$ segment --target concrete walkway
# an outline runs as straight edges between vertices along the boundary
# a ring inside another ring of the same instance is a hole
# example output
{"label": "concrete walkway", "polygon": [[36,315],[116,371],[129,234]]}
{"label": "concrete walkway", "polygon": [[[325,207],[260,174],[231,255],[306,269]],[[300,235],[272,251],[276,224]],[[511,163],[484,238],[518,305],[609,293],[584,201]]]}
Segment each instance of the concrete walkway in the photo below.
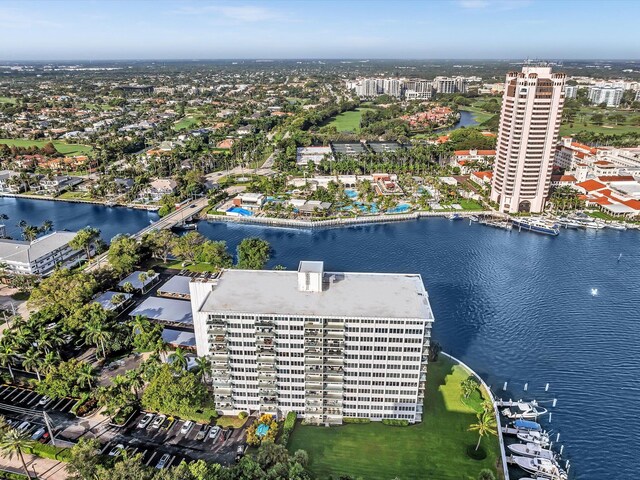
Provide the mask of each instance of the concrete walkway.
{"label": "concrete walkway", "polygon": [[[66,463],[56,460],[40,458],[33,455],[25,454],[24,458],[29,472],[32,477],[40,479],[50,479],[55,480],[68,478],[69,474],[66,469]],[[7,471],[25,475],[18,455],[14,455],[11,460],[5,457],[0,457],[0,469]]]}

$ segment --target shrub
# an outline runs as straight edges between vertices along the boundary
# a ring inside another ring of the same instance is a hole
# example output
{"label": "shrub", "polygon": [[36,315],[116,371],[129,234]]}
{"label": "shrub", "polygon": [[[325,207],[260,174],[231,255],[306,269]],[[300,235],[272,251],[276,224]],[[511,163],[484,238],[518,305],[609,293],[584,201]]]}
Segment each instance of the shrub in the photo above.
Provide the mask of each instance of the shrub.
{"label": "shrub", "polygon": [[350,424],[364,424],[369,423],[372,421],[368,418],[362,418],[348,417],[344,417],[343,419],[343,423]]}
{"label": "shrub", "polygon": [[383,424],[393,426],[407,426],[409,425],[409,421],[405,419],[383,419],[382,422]]}
{"label": "shrub", "polygon": [[295,423],[297,418],[297,413],[293,411],[289,411],[287,415],[284,423],[283,430],[285,432],[290,433],[293,429],[295,427]]}
{"label": "shrub", "polygon": [[496,478],[494,474],[491,470],[487,469],[483,469],[482,471],[481,469],[479,476],[478,475],[478,480],[495,480]]}
{"label": "shrub", "polygon": [[248,413],[246,411],[242,411],[238,413],[238,418],[242,420],[246,419],[248,417]]}
{"label": "shrub", "polygon": [[62,447],[56,447],[52,445],[48,444],[33,443],[33,444],[25,448],[26,453],[30,453],[39,457],[63,461],[69,461],[70,457],[70,449]]}

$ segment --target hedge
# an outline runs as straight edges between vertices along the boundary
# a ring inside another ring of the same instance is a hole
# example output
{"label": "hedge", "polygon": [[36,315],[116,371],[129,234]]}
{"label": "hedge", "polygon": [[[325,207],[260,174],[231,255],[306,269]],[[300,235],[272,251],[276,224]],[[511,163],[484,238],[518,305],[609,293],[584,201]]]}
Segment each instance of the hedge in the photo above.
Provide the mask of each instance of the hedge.
{"label": "hedge", "polygon": [[290,411],[287,415],[284,424],[283,428],[284,432],[289,432],[289,433],[294,429],[296,420],[297,418],[297,413],[294,411]]}
{"label": "hedge", "polygon": [[384,419],[383,418],[382,423],[386,425],[397,426],[407,426],[409,425],[409,421],[404,419]]}
{"label": "hedge", "polygon": [[51,459],[68,462],[71,458],[70,448],[60,447],[56,447],[50,444],[45,444],[35,443],[25,448],[25,453],[33,454],[39,457]]}
{"label": "hedge", "polygon": [[370,423],[372,419],[366,418],[346,417],[343,418],[343,423],[350,424],[363,424]]}
{"label": "hedge", "polygon": [[0,470],[0,477],[4,480],[22,480],[30,478],[23,474],[13,473],[15,472],[9,472],[4,470]]}

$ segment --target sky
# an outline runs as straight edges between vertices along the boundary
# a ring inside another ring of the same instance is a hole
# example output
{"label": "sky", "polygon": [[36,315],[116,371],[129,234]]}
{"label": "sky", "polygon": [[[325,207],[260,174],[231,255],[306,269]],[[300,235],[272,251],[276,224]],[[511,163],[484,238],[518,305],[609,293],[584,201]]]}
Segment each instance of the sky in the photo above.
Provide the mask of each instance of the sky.
{"label": "sky", "polygon": [[238,58],[281,59],[285,58],[452,59],[638,59],[640,39],[637,21],[640,16],[640,2],[636,0],[411,0],[295,0],[291,1],[129,0],[0,0],[0,60],[105,60],[128,59],[223,59]]}

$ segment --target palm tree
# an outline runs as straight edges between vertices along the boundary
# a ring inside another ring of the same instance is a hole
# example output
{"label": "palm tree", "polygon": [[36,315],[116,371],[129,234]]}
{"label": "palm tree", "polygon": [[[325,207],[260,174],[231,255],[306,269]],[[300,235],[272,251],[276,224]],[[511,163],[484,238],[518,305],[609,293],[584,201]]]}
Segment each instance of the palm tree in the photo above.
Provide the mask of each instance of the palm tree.
{"label": "palm tree", "polygon": [[134,335],[149,333],[148,332],[151,326],[151,324],[147,317],[143,315],[136,315],[130,323],[130,326]]}
{"label": "palm tree", "polygon": [[42,361],[42,365],[41,370],[45,375],[52,371],[59,363],[61,359],[60,354],[56,351],[48,351],[45,355]]}
{"label": "palm tree", "polygon": [[479,437],[478,442],[475,449],[477,451],[480,445],[481,441],[484,436],[491,435],[497,435],[497,426],[495,417],[491,411],[485,411],[477,414],[477,423],[470,425],[468,429],[470,431],[474,431],[478,432]]}
{"label": "palm tree", "polygon": [[6,342],[2,342],[0,345],[0,365],[6,369],[7,367],[12,380],[16,380],[11,366],[15,360],[15,353],[14,349],[10,344]]}
{"label": "palm tree", "polygon": [[52,221],[50,220],[46,220],[42,223],[41,230],[44,233],[48,232],[52,230],[54,225]]}
{"label": "palm tree", "polygon": [[112,333],[104,323],[97,321],[92,321],[86,325],[81,335],[82,335],[87,342],[94,344],[96,348],[101,347],[103,357],[106,358],[106,352],[105,343],[109,341],[112,337]]}
{"label": "palm tree", "polygon": [[23,368],[28,371],[35,371],[38,381],[42,381],[38,367],[41,363],[42,358],[40,353],[36,348],[31,348],[23,355],[22,364]]}
{"label": "palm tree", "polygon": [[211,371],[211,363],[209,358],[205,356],[206,357],[196,357],[195,362],[196,365],[194,371],[200,378],[203,382],[206,379]]}
{"label": "palm tree", "polygon": [[178,367],[182,370],[186,370],[188,362],[187,358],[183,349],[179,347],[169,356],[169,358],[175,367]]}
{"label": "palm tree", "polygon": [[28,478],[31,478],[24,459],[23,452],[26,448],[30,446],[33,442],[27,434],[14,429],[8,429],[0,438],[0,449],[3,453],[1,455],[12,459],[15,453],[17,454],[22,464],[25,473]]}
{"label": "palm tree", "polygon": [[142,377],[137,370],[130,370],[125,373],[125,377],[136,395],[138,397],[140,390],[144,385],[144,381]]}
{"label": "palm tree", "polygon": [[80,367],[78,370],[78,383],[83,390],[87,385],[91,390],[93,387],[93,381],[95,378],[95,368],[90,364],[85,362],[80,365]]}

